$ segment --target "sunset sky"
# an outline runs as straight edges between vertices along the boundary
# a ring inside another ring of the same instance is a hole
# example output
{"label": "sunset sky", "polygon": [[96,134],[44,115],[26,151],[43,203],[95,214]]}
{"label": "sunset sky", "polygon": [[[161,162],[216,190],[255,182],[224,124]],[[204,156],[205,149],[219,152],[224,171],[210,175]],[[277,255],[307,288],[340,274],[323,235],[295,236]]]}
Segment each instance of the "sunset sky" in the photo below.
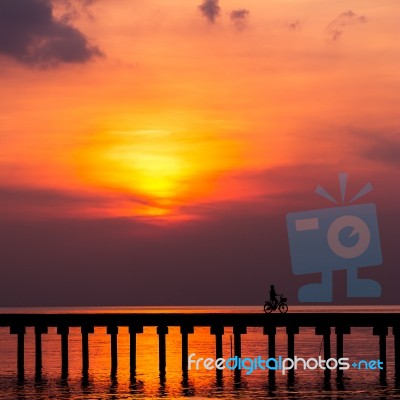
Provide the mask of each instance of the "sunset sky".
{"label": "sunset sky", "polygon": [[[333,206],[313,192],[319,183],[339,199],[338,172],[349,172],[348,197],[370,181],[375,189],[359,201],[377,204],[384,263],[379,267],[366,269],[361,274],[380,280],[383,290],[382,303],[398,303],[395,284],[398,277],[400,145],[400,10],[397,0],[79,0],[0,0],[0,251],[1,256],[0,305],[213,304],[261,304],[268,285],[273,282],[295,302],[299,285],[318,281],[318,275],[299,277],[291,273],[285,213]],[[334,286],[344,299],[341,272]]]}

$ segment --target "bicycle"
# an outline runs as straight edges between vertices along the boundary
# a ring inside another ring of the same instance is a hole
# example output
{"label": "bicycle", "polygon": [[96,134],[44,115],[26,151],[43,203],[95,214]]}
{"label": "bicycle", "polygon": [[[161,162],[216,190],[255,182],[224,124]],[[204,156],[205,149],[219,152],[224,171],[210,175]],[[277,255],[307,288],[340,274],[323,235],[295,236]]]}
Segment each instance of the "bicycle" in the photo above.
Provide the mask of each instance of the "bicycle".
{"label": "bicycle", "polygon": [[278,302],[274,304],[270,301],[265,301],[264,308],[265,313],[272,313],[270,312],[275,311],[278,309],[280,312],[281,313],[285,313],[288,311],[288,307],[286,303],[287,299],[286,297],[283,297],[283,295],[279,295],[279,300]]}

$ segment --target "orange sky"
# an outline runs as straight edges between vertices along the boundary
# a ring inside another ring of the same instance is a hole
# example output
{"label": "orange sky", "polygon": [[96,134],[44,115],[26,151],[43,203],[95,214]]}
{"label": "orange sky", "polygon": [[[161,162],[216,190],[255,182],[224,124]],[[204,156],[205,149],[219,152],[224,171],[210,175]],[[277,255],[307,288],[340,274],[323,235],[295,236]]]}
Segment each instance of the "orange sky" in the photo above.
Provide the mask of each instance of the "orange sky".
{"label": "orange sky", "polygon": [[[220,1],[221,11],[212,23],[199,10],[200,1],[174,0],[119,1],[99,0],[86,9],[78,8],[79,15],[68,21],[104,54],[79,63],[59,63],[53,66],[30,65],[0,52],[0,187],[30,190],[46,190],[87,197],[91,200],[69,202],[53,211],[39,205],[8,204],[5,213],[54,215],[159,217],[177,219],[195,218],[197,205],[231,202],[251,202],[289,189],[298,182],[259,181],[253,177],[264,172],[307,165],[368,175],[368,171],[389,171],[393,164],[385,162],[387,153],[397,147],[400,55],[399,28],[400,9],[396,0],[331,1],[275,0]],[[367,152],[376,142],[385,145],[379,160],[371,160]],[[249,11],[239,25],[230,19],[230,11],[244,9]],[[66,11],[56,2],[52,12],[58,18]]]}
{"label": "orange sky", "polygon": [[[318,184],[340,200],[338,174],[345,172],[349,176],[344,205],[369,181],[374,190],[353,204],[376,203],[383,260],[382,265],[361,269],[360,276],[382,282],[381,304],[398,304],[398,230],[400,195],[400,45],[399,36],[400,6],[396,0],[0,0],[0,250],[3,272],[0,282],[0,305],[261,304],[266,287],[273,283],[294,302],[302,285],[320,280],[320,276],[293,275],[286,223],[287,213],[330,208],[334,204],[314,193]],[[347,302],[345,274],[333,278],[335,301]]]}

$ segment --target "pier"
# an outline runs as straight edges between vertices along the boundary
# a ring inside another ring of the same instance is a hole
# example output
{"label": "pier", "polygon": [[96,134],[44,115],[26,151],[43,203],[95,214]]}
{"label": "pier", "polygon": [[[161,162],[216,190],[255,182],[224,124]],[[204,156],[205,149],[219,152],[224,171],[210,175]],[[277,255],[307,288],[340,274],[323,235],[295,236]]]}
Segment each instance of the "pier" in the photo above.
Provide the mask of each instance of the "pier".
{"label": "pier", "polygon": [[[35,336],[35,372],[39,377],[42,369],[42,335],[47,333],[49,327],[55,327],[60,336],[61,366],[61,373],[65,378],[68,374],[68,337],[70,327],[80,328],[82,339],[82,372],[87,375],[89,367],[89,335],[94,332],[94,327],[105,327],[110,338],[111,374],[115,374],[118,367],[117,336],[119,327],[128,327],[130,338],[130,371],[134,376],[136,369],[137,334],[143,333],[143,327],[156,327],[158,338],[158,360],[160,375],[165,374],[167,364],[166,353],[166,343],[169,327],[179,327],[182,338],[182,370],[185,374],[188,369],[189,335],[194,333],[194,327],[210,327],[210,335],[215,336],[215,358],[224,357],[222,344],[225,327],[233,328],[234,346],[234,356],[242,357],[241,341],[250,326],[262,328],[268,347],[267,357],[276,357],[275,338],[277,328],[285,328],[287,339],[287,357],[294,358],[296,338],[301,327],[315,328],[315,334],[322,336],[323,346],[323,359],[328,359],[333,355],[337,358],[346,357],[345,348],[345,336],[351,334],[351,329],[357,327],[371,328],[371,334],[377,336],[377,345],[379,349],[379,358],[383,363],[384,368],[380,370],[380,378],[384,380],[387,372],[386,363],[386,338],[389,333],[394,334],[394,356],[396,377],[400,376],[400,314],[394,313],[299,313],[277,314],[253,313],[126,313],[86,314],[70,313],[66,314],[0,314],[0,327],[10,327],[10,334],[17,335],[17,364],[16,369],[19,376],[24,376],[25,333],[27,327],[33,327]],[[336,335],[336,356],[331,354],[331,334]],[[337,378],[343,377],[343,370],[336,369]],[[331,370],[325,369],[325,378],[330,379]],[[289,370],[289,378],[294,376],[295,370]],[[273,376],[274,370],[268,371]]]}

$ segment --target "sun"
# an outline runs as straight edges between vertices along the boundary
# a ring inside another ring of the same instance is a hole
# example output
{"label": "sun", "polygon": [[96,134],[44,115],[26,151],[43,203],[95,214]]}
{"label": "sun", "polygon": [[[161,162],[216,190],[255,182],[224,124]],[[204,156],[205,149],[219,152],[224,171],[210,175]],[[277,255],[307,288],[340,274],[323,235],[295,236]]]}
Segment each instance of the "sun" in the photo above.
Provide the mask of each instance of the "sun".
{"label": "sun", "polygon": [[238,166],[237,153],[238,146],[230,140],[207,134],[196,134],[188,131],[160,129],[127,129],[106,131],[92,137],[90,141],[82,145],[76,156],[79,177],[88,185],[118,194],[127,199],[123,209],[115,212],[143,216],[163,216],[175,214],[177,209],[187,206],[211,192],[218,176]]}
{"label": "sun", "polygon": [[103,170],[103,178],[121,186],[154,198],[167,199],[179,195],[185,180],[189,178],[191,172],[188,164],[182,156],[179,144],[172,140],[170,132],[153,130],[117,133],[119,144],[112,146],[103,152],[102,156],[106,165],[110,166],[109,173]]}
{"label": "sun", "polygon": [[[178,141],[173,139],[170,132],[159,130],[133,130],[131,131],[114,131],[104,134],[93,143],[81,150],[79,155],[80,175],[91,184],[117,190],[140,197],[144,200],[148,199],[160,206],[166,206],[170,200],[180,196],[193,171],[190,167],[190,163],[183,157],[182,145]],[[159,208],[156,213],[161,213]]]}

